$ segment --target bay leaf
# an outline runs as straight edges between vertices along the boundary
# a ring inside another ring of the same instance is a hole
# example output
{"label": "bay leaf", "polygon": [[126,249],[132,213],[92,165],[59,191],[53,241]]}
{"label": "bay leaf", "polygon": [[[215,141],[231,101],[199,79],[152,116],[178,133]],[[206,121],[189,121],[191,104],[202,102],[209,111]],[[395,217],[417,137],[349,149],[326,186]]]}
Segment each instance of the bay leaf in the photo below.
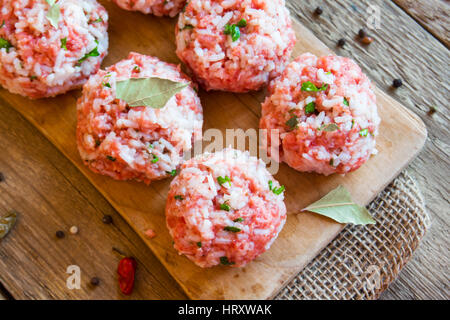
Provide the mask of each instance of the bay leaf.
{"label": "bay leaf", "polygon": [[162,109],[173,96],[189,85],[188,83],[176,82],[171,80],[154,77],[148,78],[132,78],[116,82],[116,96],[117,98],[125,101],[131,107],[148,106],[157,109]]}
{"label": "bay leaf", "polygon": [[347,189],[341,185],[340,185],[322,198],[302,210],[303,211],[307,211],[314,212],[332,219],[340,223],[350,223],[360,225],[375,224],[375,220],[371,216],[367,209],[353,202],[351,195]]}
{"label": "bay leaf", "polygon": [[8,234],[15,224],[17,218],[17,214],[13,211],[7,213],[7,214],[0,217],[0,239],[4,238]]}
{"label": "bay leaf", "polygon": [[47,2],[50,6],[50,8],[47,13],[46,17],[54,28],[58,28],[58,25],[60,17],[60,8],[58,4],[57,5],[55,0],[47,0]]}

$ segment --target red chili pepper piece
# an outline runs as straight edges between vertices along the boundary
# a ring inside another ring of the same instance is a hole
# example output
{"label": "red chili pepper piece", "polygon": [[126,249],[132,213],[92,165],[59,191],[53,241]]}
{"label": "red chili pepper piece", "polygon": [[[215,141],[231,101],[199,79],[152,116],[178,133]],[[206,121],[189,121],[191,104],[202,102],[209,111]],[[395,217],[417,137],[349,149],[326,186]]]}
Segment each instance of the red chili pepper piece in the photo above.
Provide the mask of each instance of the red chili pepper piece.
{"label": "red chili pepper piece", "polygon": [[132,293],[134,285],[136,268],[137,264],[135,259],[131,257],[127,257],[120,260],[118,268],[119,284],[121,290],[123,294],[128,295]]}

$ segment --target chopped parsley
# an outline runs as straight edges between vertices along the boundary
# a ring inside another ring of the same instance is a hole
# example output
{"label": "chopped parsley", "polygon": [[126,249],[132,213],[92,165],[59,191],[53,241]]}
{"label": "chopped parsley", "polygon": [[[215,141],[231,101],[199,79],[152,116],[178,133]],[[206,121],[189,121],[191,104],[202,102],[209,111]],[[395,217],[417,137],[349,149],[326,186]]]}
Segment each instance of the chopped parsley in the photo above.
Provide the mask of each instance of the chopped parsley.
{"label": "chopped parsley", "polygon": [[328,123],[330,124],[324,124],[320,127],[318,129],[319,131],[332,132],[339,130],[339,126],[337,124],[333,123]]}
{"label": "chopped parsley", "polygon": [[244,220],[245,219],[241,217],[239,218],[238,218],[232,221],[237,222],[243,222]]}
{"label": "chopped parsley", "polygon": [[224,177],[226,178],[219,176],[217,179],[218,182],[221,186],[226,183],[226,182],[231,183],[231,179],[227,176]]}
{"label": "chopped parsley", "polygon": [[6,52],[9,53],[9,49],[12,47],[13,47],[9,41],[3,38],[0,38],[0,49],[6,49]]}
{"label": "chopped parsley", "polygon": [[183,196],[181,195],[176,195],[173,197],[177,200],[181,200],[179,201],[184,200]]}
{"label": "chopped parsley", "polygon": [[296,116],[292,116],[292,118],[291,118],[285,123],[286,125],[287,126],[292,130],[296,128],[298,124],[298,120]]}
{"label": "chopped parsley", "polygon": [[171,171],[166,171],[166,173],[172,176],[176,176],[177,172],[177,170],[175,169]]}
{"label": "chopped parsley", "polygon": [[62,38],[61,41],[61,48],[67,51],[67,38]]}
{"label": "chopped parsley", "polygon": [[202,243],[200,242],[198,242],[196,243],[197,247],[201,248],[202,247]]}
{"label": "chopped parsley", "polygon": [[153,157],[153,159],[151,161],[152,163],[156,163],[160,160],[159,159],[156,155],[152,155]]}
{"label": "chopped parsley", "polygon": [[228,35],[232,35],[231,36],[233,42],[238,41],[241,35],[239,27],[237,25],[233,24],[232,25],[226,24],[224,28],[224,34]]}
{"label": "chopped parsley", "polygon": [[302,82],[301,91],[312,92],[318,92],[327,90],[328,86],[328,84],[321,85],[323,86],[319,88],[317,88],[312,82],[308,81],[303,83]]}
{"label": "chopped parsley", "polygon": [[360,130],[359,134],[361,135],[359,136],[366,137],[367,137],[369,133],[369,131],[367,128],[365,129]]}
{"label": "chopped parsley", "polygon": [[[80,66],[82,62],[83,62],[90,57],[95,57],[100,56],[100,53],[98,51],[98,46],[95,47],[95,48],[88,53],[84,55],[80,60],[79,58],[77,65]],[[98,42],[96,39],[96,43],[98,44]]]}
{"label": "chopped parsley", "polygon": [[107,159],[114,162],[115,160],[116,162],[116,158],[108,155],[109,156],[106,156]]}
{"label": "chopped parsley", "polygon": [[230,262],[228,258],[229,257],[223,256],[225,257],[220,257],[220,261],[222,265],[232,265],[236,264],[234,262]]}
{"label": "chopped parsley", "polygon": [[278,188],[275,187],[274,189],[273,185],[273,181],[271,180],[267,183],[269,184],[269,188],[274,194],[279,195],[285,190],[285,186],[283,185]]}
{"label": "chopped parsley", "polygon": [[349,102],[345,97],[343,100],[343,104],[347,106],[349,106]]}
{"label": "chopped parsley", "polygon": [[230,232],[237,233],[241,231],[241,229],[233,226],[225,226],[223,230]]}
{"label": "chopped parsley", "polygon": [[228,202],[225,202],[220,205],[220,209],[226,211],[230,211],[231,208],[230,207],[227,203]]}
{"label": "chopped parsley", "polygon": [[103,86],[106,87],[111,88],[111,87],[110,83],[103,83]]}
{"label": "chopped parsley", "polygon": [[311,102],[306,105],[305,106],[304,111],[305,109],[305,114],[311,114],[315,112],[315,103],[313,102]]}

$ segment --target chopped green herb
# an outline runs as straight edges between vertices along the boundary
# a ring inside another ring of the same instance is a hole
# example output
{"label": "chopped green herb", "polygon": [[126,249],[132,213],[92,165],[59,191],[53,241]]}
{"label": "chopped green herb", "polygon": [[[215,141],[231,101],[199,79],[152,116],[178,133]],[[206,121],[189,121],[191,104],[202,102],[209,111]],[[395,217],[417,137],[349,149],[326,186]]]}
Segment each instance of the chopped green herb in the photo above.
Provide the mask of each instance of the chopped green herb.
{"label": "chopped green herb", "polygon": [[232,265],[236,264],[234,262],[230,262],[228,258],[229,257],[223,256],[225,257],[220,257],[220,261],[222,265]]}
{"label": "chopped green herb", "polygon": [[196,244],[200,249],[202,247],[202,243],[201,242],[197,242]]}
{"label": "chopped green herb", "polygon": [[351,129],[353,129],[353,128],[355,124],[355,120],[353,118],[352,121]]}
{"label": "chopped green herb", "polygon": [[244,220],[245,219],[241,217],[239,218],[238,218],[232,221],[237,222],[243,222]]}
{"label": "chopped green herb", "polygon": [[223,230],[231,232],[236,233],[241,231],[241,229],[233,226],[227,226],[223,228],[225,229]]}
{"label": "chopped green herb", "polygon": [[247,26],[247,23],[246,18],[245,20],[244,18],[240,20],[237,24],[237,25],[239,28],[243,28]]}
{"label": "chopped green herb", "polygon": [[318,129],[319,131],[332,132],[339,130],[339,126],[337,124],[333,123],[328,123],[330,124],[324,124],[320,127]]}
{"label": "chopped green herb", "polygon": [[95,144],[97,147],[101,144],[100,140],[95,140]]}
{"label": "chopped green herb", "polygon": [[177,170],[175,169],[171,171],[166,171],[166,173],[171,175],[172,176],[176,176],[177,172]]}
{"label": "chopped green herb", "polygon": [[349,102],[345,97],[343,100],[343,104],[347,106],[349,106]]}
{"label": "chopped green herb", "polygon": [[328,75],[331,75],[332,73],[333,72],[329,71],[324,74]]}
{"label": "chopped green herb", "polygon": [[142,69],[138,66],[136,66],[133,68],[133,72],[134,71],[140,72],[141,70]]}
{"label": "chopped green herb", "polygon": [[273,188],[272,191],[274,194],[279,195],[285,190],[285,186],[283,185],[278,188]]}
{"label": "chopped green herb", "polygon": [[302,82],[301,91],[312,92],[316,92],[323,91],[327,90],[328,86],[328,84],[325,84],[321,86],[323,87],[317,88],[312,82],[308,81],[303,83]]}
{"label": "chopped green herb", "polygon": [[367,128],[365,129],[360,130],[359,134],[363,137],[367,137],[369,133],[369,131]]}
{"label": "chopped green herb", "polygon": [[298,120],[296,116],[294,116],[291,118],[286,122],[286,126],[287,126],[292,130],[296,128],[298,124]]}
{"label": "chopped green herb", "polygon": [[226,24],[224,28],[224,34],[228,35],[232,35],[231,36],[233,42],[237,41],[240,37],[241,34],[240,31],[239,27],[237,25],[233,24],[232,25]]}
{"label": "chopped green herb", "polygon": [[189,24],[187,24],[180,30],[183,30],[194,29],[194,26]]}
{"label": "chopped green herb", "polygon": [[110,83],[103,83],[103,86],[106,87],[111,88],[111,87]]}
{"label": "chopped green herb", "polygon": [[334,166],[334,160],[332,157],[329,162],[330,165],[333,166]]}
{"label": "chopped green herb", "polygon": [[221,185],[222,185],[227,182],[231,183],[231,179],[227,176],[224,177],[226,178],[224,178],[220,176],[217,179],[218,183]]}
{"label": "chopped green herb", "polygon": [[268,183],[269,187],[269,190],[272,190],[273,185],[273,181],[271,180],[270,179]]}
{"label": "chopped green herb", "polygon": [[[80,66],[82,62],[83,62],[90,57],[95,57],[100,56],[100,53],[98,51],[98,46],[96,47],[88,53],[84,55],[80,60],[79,58],[77,65]],[[96,39],[96,43],[98,44],[98,42]]]}
{"label": "chopped green herb", "polygon": [[151,144],[149,144],[148,147],[149,149],[153,149],[155,147]]}
{"label": "chopped green herb", "polygon": [[153,158],[151,162],[153,163],[157,163],[159,160],[159,158],[157,156],[153,155]]}
{"label": "chopped green herb", "polygon": [[225,202],[220,205],[220,209],[226,211],[230,211],[231,207],[230,209],[230,206]]}
{"label": "chopped green herb", "polygon": [[307,104],[304,109],[305,110],[305,114],[311,114],[315,112],[315,103],[313,102],[311,102]]}
{"label": "chopped green herb", "polygon": [[115,160],[116,162],[116,158],[113,157],[108,155],[109,156],[106,156],[107,159],[114,162]]}
{"label": "chopped green herb", "polygon": [[33,75],[29,77],[31,79],[29,80],[34,80],[38,78],[36,75]]}
{"label": "chopped green herb", "polygon": [[61,48],[65,50],[67,50],[67,38],[62,38],[61,41]]}
{"label": "chopped green herb", "polygon": [[96,23],[103,22],[103,20],[100,16],[99,18],[93,21],[92,23]]}
{"label": "chopped green herb", "polygon": [[184,200],[183,196],[181,195],[176,195],[173,197],[177,200],[181,200],[179,201]]}
{"label": "chopped green herb", "polygon": [[5,20],[3,20],[1,25],[0,26],[1,29],[5,24]]}
{"label": "chopped green herb", "polygon": [[0,49],[6,49],[6,52],[9,53],[9,49],[12,47],[13,47],[9,41],[3,38],[0,38]]}

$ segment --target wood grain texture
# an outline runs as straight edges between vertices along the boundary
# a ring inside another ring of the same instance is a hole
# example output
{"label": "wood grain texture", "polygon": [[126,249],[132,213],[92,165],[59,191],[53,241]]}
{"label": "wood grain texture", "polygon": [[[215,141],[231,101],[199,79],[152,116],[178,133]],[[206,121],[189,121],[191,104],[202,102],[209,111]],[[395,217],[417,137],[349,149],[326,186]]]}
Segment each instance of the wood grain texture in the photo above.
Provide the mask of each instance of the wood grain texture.
{"label": "wood grain texture", "polygon": [[450,12],[450,0],[428,0],[424,1],[408,0],[392,0],[406,12],[438,39],[444,43],[450,49],[450,24],[449,20]]}
{"label": "wood grain texture", "polygon": [[[94,188],[63,155],[56,150],[31,124],[7,106],[0,104],[0,143],[2,150],[0,157],[0,171],[5,175],[5,181],[0,183],[0,214],[13,209],[19,213],[18,222],[9,235],[0,242],[0,281],[15,299],[126,299],[118,290],[116,273],[119,257],[111,251],[113,246],[125,253],[136,257],[138,264],[137,278],[135,291],[130,298],[137,299],[182,299],[186,298],[182,290],[137,235]],[[69,290],[66,286],[66,268],[70,265],[78,265],[81,270],[81,290]],[[112,215],[114,224],[106,225],[101,222],[104,214]],[[101,284],[94,289],[89,283],[92,276],[101,278]],[[58,230],[64,230],[67,236],[63,239],[57,239],[54,233]],[[79,228],[79,235],[71,235],[68,230],[73,224]]]}
{"label": "wood grain texture", "polygon": [[[432,225],[412,260],[404,269],[397,280],[381,297],[387,299],[449,299],[449,278],[447,272],[450,261],[448,235],[450,230],[449,201],[450,177],[448,169],[450,165],[449,151],[449,104],[448,106],[450,72],[448,68],[450,61],[450,54],[447,48],[418,24],[405,12],[391,1],[377,0],[361,0],[356,2],[351,0],[327,1],[311,0],[306,6],[303,1],[288,1],[293,16],[297,18],[328,46],[335,49],[338,54],[351,57],[356,60],[368,75],[381,89],[419,115],[428,128],[428,138],[424,149],[408,169],[416,177],[423,193],[432,222]],[[369,47],[361,45],[357,37],[358,30],[366,25],[368,18],[367,9],[370,4],[380,8],[381,28],[369,31],[375,40]],[[396,90],[390,88],[393,78],[403,78],[404,86]],[[324,8],[324,13],[319,17],[315,17],[312,13],[319,4]],[[336,43],[339,38],[347,38],[347,44],[343,49],[337,48]],[[431,116],[428,113],[430,106],[437,106],[438,112]]]}
{"label": "wood grain texture", "polygon": [[[83,165],[75,145],[75,102],[79,92],[75,92],[53,99],[30,101],[2,90],[0,96],[4,102],[18,110],[54,143],[88,178],[145,241],[192,299],[264,299],[272,296],[316,255],[342,229],[341,225],[313,214],[298,214],[302,208],[321,197],[339,184],[346,185],[357,202],[366,204],[396,176],[418,152],[423,145],[426,134],[423,123],[415,116],[381,91],[377,90],[379,110],[382,121],[378,143],[379,154],[356,172],[343,177],[338,175],[327,177],[310,174],[301,174],[282,164],[276,178],[287,187],[286,202],[290,217],[279,238],[268,252],[243,269],[221,267],[204,270],[197,267],[187,259],[178,255],[172,247],[172,241],[165,226],[164,209],[169,180],[152,183],[148,188],[143,183],[114,181],[107,177],[94,174]],[[168,61],[177,61],[174,52],[174,20],[149,18],[137,13],[124,12],[112,4],[104,2],[110,14],[110,52],[103,65],[109,65],[127,56],[130,50],[157,56]],[[202,93],[201,97],[206,120],[205,129],[214,128],[224,130],[230,128],[257,128],[262,93],[237,95],[226,93]],[[309,51],[319,55],[329,54],[330,50],[305,28],[296,22],[295,27],[299,39],[293,56]],[[142,236],[148,228],[155,230],[158,236],[151,240]]]}

